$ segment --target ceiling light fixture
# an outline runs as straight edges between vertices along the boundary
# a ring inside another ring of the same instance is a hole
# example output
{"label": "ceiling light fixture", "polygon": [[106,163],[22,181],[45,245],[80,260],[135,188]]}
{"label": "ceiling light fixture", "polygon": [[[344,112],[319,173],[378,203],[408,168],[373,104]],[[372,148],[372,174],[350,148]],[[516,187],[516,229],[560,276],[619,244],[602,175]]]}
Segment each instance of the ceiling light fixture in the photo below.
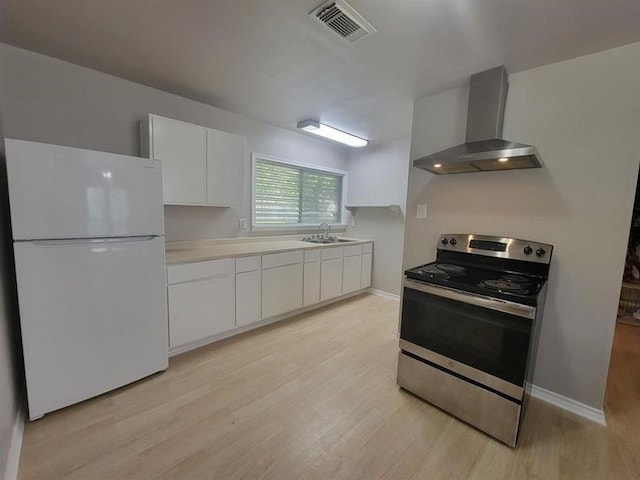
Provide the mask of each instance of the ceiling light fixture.
{"label": "ceiling light fixture", "polygon": [[435,168],[441,168],[442,166],[442,164],[438,163],[437,163],[432,166]]}
{"label": "ceiling light fixture", "polygon": [[506,158],[499,158],[498,161],[503,163],[508,161],[510,159]]}
{"label": "ceiling light fixture", "polygon": [[297,128],[316,135],[353,147],[364,147],[368,145],[368,140],[366,140],[313,120],[306,120],[298,123]]}

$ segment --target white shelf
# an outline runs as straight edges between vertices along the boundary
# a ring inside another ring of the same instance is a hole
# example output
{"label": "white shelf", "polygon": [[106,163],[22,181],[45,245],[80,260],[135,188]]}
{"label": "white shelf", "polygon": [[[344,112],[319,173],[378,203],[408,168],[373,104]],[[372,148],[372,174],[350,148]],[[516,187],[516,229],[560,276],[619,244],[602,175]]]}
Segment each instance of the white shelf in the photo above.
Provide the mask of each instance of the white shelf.
{"label": "white shelf", "polygon": [[356,212],[355,210],[364,208],[369,209],[388,209],[395,213],[395,214],[399,214],[401,211],[400,205],[394,204],[362,204],[358,205],[345,205],[345,209]]}

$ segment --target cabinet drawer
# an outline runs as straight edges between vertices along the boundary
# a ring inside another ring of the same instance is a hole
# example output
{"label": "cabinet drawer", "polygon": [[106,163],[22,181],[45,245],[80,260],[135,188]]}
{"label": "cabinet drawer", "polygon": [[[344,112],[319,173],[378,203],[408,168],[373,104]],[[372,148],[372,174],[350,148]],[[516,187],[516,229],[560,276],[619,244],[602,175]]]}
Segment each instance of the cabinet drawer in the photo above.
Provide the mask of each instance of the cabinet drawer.
{"label": "cabinet drawer", "polygon": [[254,271],[261,269],[261,256],[252,256],[250,257],[243,257],[235,259],[235,269],[236,273],[240,273]]}
{"label": "cabinet drawer", "polygon": [[326,260],[342,258],[343,256],[343,247],[334,247],[330,248],[326,248],[322,249],[322,250],[321,256],[322,260]]}
{"label": "cabinet drawer", "polygon": [[303,250],[298,250],[296,251],[279,253],[275,254],[262,255],[262,267],[265,269],[281,266],[299,263],[303,262]]}
{"label": "cabinet drawer", "polygon": [[312,262],[320,261],[321,257],[321,253],[320,249],[316,249],[312,250],[306,250],[304,253],[304,259],[305,263]]}
{"label": "cabinet drawer", "polygon": [[354,245],[350,246],[346,246],[342,248],[344,248],[344,257],[353,256],[362,254],[362,245]]}
{"label": "cabinet drawer", "polygon": [[174,284],[203,278],[220,276],[233,274],[235,270],[234,263],[234,259],[224,259],[205,261],[179,265],[171,265],[167,267],[167,272],[168,284]]}
{"label": "cabinet drawer", "polygon": [[373,248],[373,244],[371,243],[366,243],[362,245],[362,253],[372,253]]}

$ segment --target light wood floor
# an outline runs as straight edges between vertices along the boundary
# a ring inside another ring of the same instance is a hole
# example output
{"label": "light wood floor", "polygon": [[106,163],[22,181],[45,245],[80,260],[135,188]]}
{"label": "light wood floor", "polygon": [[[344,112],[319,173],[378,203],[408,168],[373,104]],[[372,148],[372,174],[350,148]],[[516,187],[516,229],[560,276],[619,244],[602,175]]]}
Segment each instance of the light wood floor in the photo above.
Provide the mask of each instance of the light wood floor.
{"label": "light wood floor", "polygon": [[[532,398],[518,448],[512,450],[402,390],[395,385],[397,302],[364,294],[322,310],[279,323],[173,358],[169,371],[26,425],[20,468],[20,480],[43,479],[93,480],[98,479],[225,479],[349,479],[446,480],[461,479],[519,480],[524,479],[637,479],[637,416],[630,415],[630,402],[614,399],[639,377],[613,379],[608,400],[608,414],[611,427],[607,429]],[[628,362],[623,354],[613,362]],[[627,340],[616,337],[618,344]]]}
{"label": "light wood floor", "polygon": [[[611,439],[611,455],[622,457],[619,465],[626,465],[625,478],[639,478],[640,436],[640,327],[621,323],[616,323],[604,408]],[[625,462],[625,459],[632,459],[632,462]]]}

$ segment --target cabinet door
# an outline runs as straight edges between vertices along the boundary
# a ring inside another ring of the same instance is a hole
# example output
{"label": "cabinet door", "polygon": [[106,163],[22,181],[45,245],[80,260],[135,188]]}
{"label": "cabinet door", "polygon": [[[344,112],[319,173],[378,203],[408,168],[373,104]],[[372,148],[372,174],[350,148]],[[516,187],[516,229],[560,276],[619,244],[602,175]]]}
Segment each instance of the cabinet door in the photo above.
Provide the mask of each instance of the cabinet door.
{"label": "cabinet door", "polygon": [[235,276],[230,276],[197,281],[173,285],[168,288],[170,348],[174,348],[230,330],[235,327]]}
{"label": "cabinet door", "polygon": [[236,326],[247,325],[261,320],[261,271],[252,271],[243,273],[236,274]]}
{"label": "cabinet door", "polygon": [[362,259],[361,255],[344,257],[343,268],[343,274],[342,293],[344,294],[356,291],[361,288],[361,281]]}
{"label": "cabinet door", "polygon": [[342,292],[343,258],[337,258],[335,259],[321,261],[321,301],[323,301],[340,296]]}
{"label": "cabinet door", "polygon": [[307,306],[315,304],[320,301],[320,285],[321,271],[320,262],[304,263],[304,283],[303,302],[303,306]]}
{"label": "cabinet door", "polygon": [[152,157],[161,161],[163,174],[163,190],[164,204],[206,204],[206,172],[207,145],[206,128],[158,116],[151,116],[151,152]]}
{"label": "cabinet door", "polygon": [[362,255],[361,280],[361,288],[366,288],[371,286],[372,257],[372,253],[366,253]]}
{"label": "cabinet door", "polygon": [[245,137],[211,129],[207,129],[207,204],[226,206],[243,204],[245,150]]}
{"label": "cabinet door", "polygon": [[269,318],[281,314],[295,310],[302,307],[303,289],[303,263],[295,264],[271,268],[262,271],[262,318]]}

